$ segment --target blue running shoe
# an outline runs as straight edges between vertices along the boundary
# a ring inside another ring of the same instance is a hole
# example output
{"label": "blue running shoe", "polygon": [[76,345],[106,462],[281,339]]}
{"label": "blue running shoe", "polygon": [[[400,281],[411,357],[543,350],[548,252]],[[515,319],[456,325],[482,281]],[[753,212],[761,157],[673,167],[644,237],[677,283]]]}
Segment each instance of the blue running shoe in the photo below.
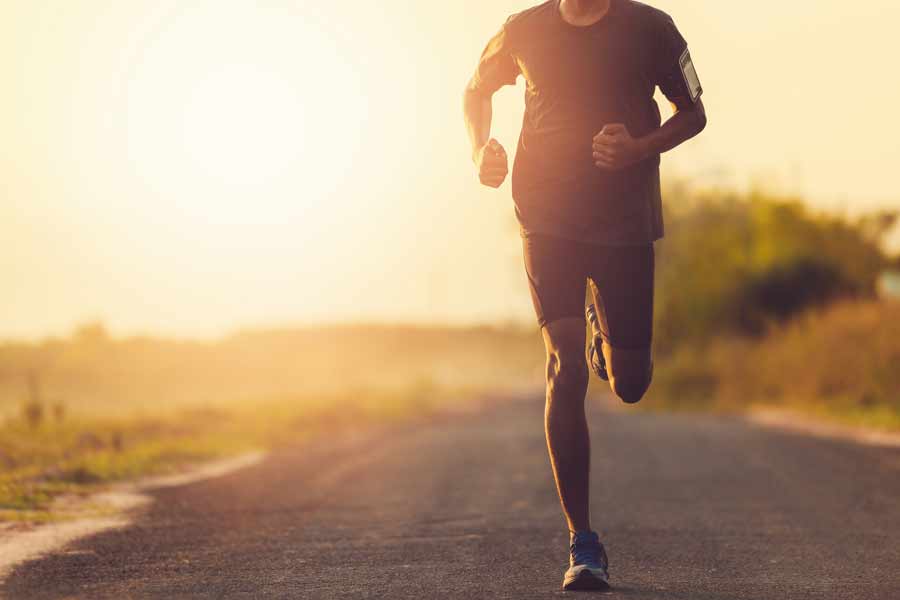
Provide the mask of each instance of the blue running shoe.
{"label": "blue running shoe", "polygon": [[570,566],[565,575],[563,585],[564,591],[600,591],[609,589],[608,562],[604,547],[600,542],[597,534],[593,532],[582,532],[574,535],[570,548]]}
{"label": "blue running shoe", "polygon": [[592,331],[591,340],[587,352],[587,361],[591,368],[598,377],[605,381],[609,381],[605,359],[602,350],[602,337],[600,324],[594,304],[589,304],[586,309],[586,317]]}

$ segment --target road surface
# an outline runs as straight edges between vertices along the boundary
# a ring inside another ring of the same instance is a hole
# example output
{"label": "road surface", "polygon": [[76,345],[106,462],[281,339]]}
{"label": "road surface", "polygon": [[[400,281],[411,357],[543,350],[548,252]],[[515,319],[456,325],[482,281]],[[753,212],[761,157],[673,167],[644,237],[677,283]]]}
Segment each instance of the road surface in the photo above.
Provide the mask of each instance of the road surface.
{"label": "road surface", "polygon": [[[369,437],[342,438],[278,453],[259,465],[222,478],[154,492],[155,502],[128,527],[76,542],[62,552],[15,569],[0,591],[5,598],[424,598],[548,598],[580,595],[558,591],[567,557],[567,537],[552,484],[542,433],[542,400],[538,397],[493,406],[482,413],[400,428]],[[593,406],[590,412],[594,443],[593,505],[595,522],[609,551],[614,591],[605,598],[674,600],[820,598],[883,600],[900,599],[900,450],[862,446],[760,428],[736,419],[612,412]]]}

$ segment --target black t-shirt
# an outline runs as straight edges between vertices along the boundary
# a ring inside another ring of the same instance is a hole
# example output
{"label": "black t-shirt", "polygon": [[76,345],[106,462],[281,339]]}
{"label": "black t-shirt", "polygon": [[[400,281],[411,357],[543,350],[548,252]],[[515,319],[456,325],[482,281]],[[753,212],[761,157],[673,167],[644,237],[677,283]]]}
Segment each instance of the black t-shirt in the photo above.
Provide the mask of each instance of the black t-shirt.
{"label": "black t-shirt", "polygon": [[604,171],[595,166],[592,154],[592,139],[606,124],[624,123],[634,138],[646,135],[661,125],[661,115],[653,96],[657,86],[678,108],[689,108],[702,94],[685,42],[667,13],[632,0],[612,0],[608,14],[593,26],[579,27],[567,23],[560,14],[559,0],[551,0],[512,16],[487,45],[471,83],[478,90],[490,95],[504,85],[514,85],[520,73],[526,79],[526,108],[513,174],[513,195],[523,234],[538,233],[587,242],[620,245],[646,244],[663,236],[658,154],[621,171]]}

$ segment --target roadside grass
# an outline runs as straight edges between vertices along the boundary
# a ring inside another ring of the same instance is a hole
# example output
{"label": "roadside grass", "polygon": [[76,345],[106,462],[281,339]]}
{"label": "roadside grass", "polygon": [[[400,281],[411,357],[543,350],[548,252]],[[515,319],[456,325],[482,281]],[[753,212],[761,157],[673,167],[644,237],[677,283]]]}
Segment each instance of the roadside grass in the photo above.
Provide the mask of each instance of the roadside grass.
{"label": "roadside grass", "polygon": [[400,391],[346,393],[226,404],[213,407],[172,410],[147,416],[137,412],[130,416],[107,418],[92,416],[43,421],[36,426],[20,419],[9,421],[0,427],[0,521],[42,522],[66,517],[53,503],[59,496],[86,496],[111,483],[155,475],[173,474],[195,464],[257,450],[289,445],[322,433],[399,422],[424,416],[444,407],[465,405],[476,394],[462,390],[441,390],[425,382]]}
{"label": "roadside grass", "polygon": [[272,448],[339,431],[389,424],[470,407],[487,392],[518,389],[540,379],[541,340],[534,328],[502,327],[426,327],[395,325],[350,325],[246,331],[208,342],[147,337],[115,338],[97,323],[82,326],[69,337],[31,342],[0,342],[0,522],[64,519],[69,505],[85,506],[87,501],[69,502],[70,496],[85,496],[115,482],[178,472],[189,466],[250,451]]}
{"label": "roadside grass", "polygon": [[658,362],[651,405],[668,410],[703,410],[742,412],[756,406],[784,409],[839,423],[882,430],[900,431],[900,303],[892,302],[841,303],[825,310],[812,312],[759,338],[720,338],[698,347],[683,347]]}

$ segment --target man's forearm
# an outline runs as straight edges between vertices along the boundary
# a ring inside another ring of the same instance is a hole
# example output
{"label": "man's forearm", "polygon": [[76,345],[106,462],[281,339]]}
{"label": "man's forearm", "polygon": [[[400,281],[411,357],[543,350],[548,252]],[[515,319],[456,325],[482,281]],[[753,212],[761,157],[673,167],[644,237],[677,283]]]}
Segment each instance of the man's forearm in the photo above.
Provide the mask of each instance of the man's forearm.
{"label": "man's forearm", "polygon": [[650,156],[667,152],[699,134],[706,127],[706,114],[702,101],[698,101],[692,109],[679,111],[659,128],[638,141],[643,147],[645,156]]}
{"label": "man's forearm", "polygon": [[464,94],[464,117],[468,134],[472,148],[472,157],[489,141],[492,121],[492,102],[490,98],[476,92],[468,87]]}

